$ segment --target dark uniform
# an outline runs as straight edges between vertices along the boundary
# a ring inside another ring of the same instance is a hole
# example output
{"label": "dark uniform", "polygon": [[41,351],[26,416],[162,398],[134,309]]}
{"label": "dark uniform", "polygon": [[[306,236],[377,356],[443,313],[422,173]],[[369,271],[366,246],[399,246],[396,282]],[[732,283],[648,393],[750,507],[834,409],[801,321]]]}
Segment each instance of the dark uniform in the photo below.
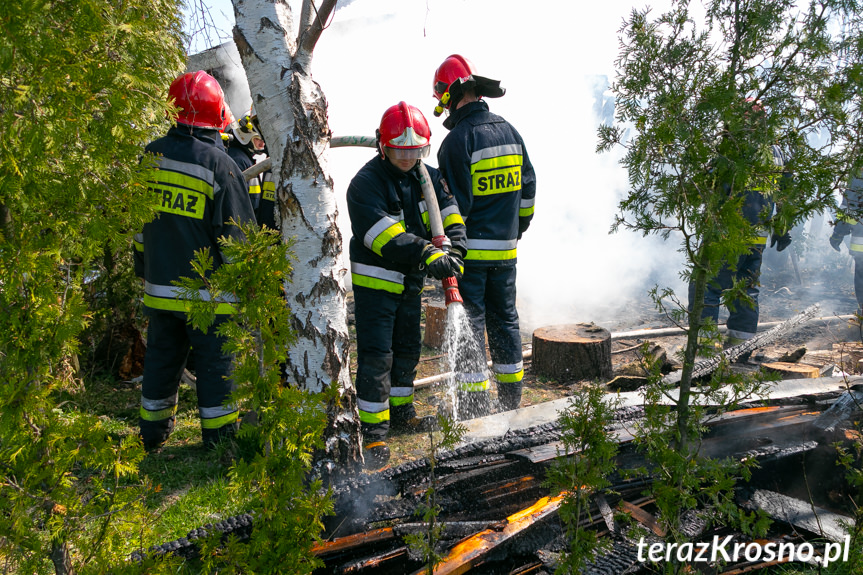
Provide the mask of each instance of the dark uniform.
{"label": "dark uniform", "polygon": [[[426,274],[422,267],[431,239],[428,214],[416,168],[408,172],[402,172],[378,155],[366,164],[353,179],[347,191],[347,202],[353,236],[350,242],[351,273],[355,305],[358,361],[356,379],[358,402],[365,445],[386,438],[391,418],[395,421],[405,421],[415,416],[413,401],[413,383],[421,350],[421,294]],[[427,167],[438,201],[446,234],[452,242],[452,249],[461,256],[465,251],[465,228],[455,200],[446,190],[436,169]]]}
{"label": "dark uniform", "polygon": [[[726,336],[731,344],[735,344],[751,338],[756,334],[759,317],[759,281],[764,249],[770,235],[765,225],[766,220],[772,216],[775,208],[775,203],[758,188],[743,191],[744,199],[742,209],[743,217],[754,227],[755,235],[748,253],[739,256],[735,270],[726,264],[708,283],[704,299],[702,319],[709,318],[718,323],[722,292],[732,287],[734,283],[742,279],[746,281],[746,294],[752,301],[752,306],[742,301],[729,310],[729,317],[726,323]],[[773,159],[775,166],[781,168],[786,164],[782,151],[777,146],[772,146]],[[694,283],[689,284],[689,310],[693,307]],[[780,249],[784,249],[790,241],[790,236],[786,233],[780,241]]]}
{"label": "dark uniform", "polygon": [[[248,187],[251,203],[259,226],[266,226],[272,229],[276,229],[275,218],[275,183],[273,178],[272,171],[268,170],[248,180]],[[229,144],[227,150],[229,155],[237,164],[243,172],[255,165],[254,159],[243,146],[234,141]]]}
{"label": "dark uniform", "polygon": [[149,319],[140,416],[141,436],[146,447],[158,446],[166,440],[174,427],[179,382],[190,347],[195,349],[198,403],[204,444],[209,444],[234,431],[237,424],[237,408],[226,403],[234,386],[229,377],[232,358],[221,351],[224,339],[214,334],[217,327],[233,310],[230,301],[224,300],[218,305],[216,322],[206,334],[187,325],[188,302],[182,299],[172,282],[182,277],[194,277],[191,265],[196,250],[208,247],[216,270],[224,263],[217,240],[221,236],[244,238],[240,228],[225,223],[232,218],[238,221],[255,221],[245,182],[237,165],[226,153],[217,130],[192,127],[180,124],[146,147],[146,151],[154,155],[158,166],[149,177],[149,191],[160,212],[135,238],[135,273],[145,281],[144,307]]}
{"label": "dark uniform", "polygon": [[855,292],[858,305],[857,314],[863,310],[863,222],[859,219],[863,209],[863,173],[852,178],[848,188],[844,192],[840,207],[842,211],[836,215],[835,227],[830,242],[837,251],[845,236],[851,234],[850,249],[855,265],[854,280]]}
{"label": "dark uniform", "polygon": [[[520,398],[523,372],[521,340],[516,302],[516,244],[533,218],[536,183],[535,174],[522,139],[514,127],[499,116],[490,113],[486,103],[480,99],[453,110],[443,125],[451,130],[442,143],[438,155],[440,169],[456,200],[467,227],[467,249],[464,275],[458,283],[476,338],[481,342],[486,331],[500,400],[505,409],[517,408]],[[479,415],[488,404],[489,382],[483,368],[478,373],[457,373],[458,385],[468,404],[478,406]]]}

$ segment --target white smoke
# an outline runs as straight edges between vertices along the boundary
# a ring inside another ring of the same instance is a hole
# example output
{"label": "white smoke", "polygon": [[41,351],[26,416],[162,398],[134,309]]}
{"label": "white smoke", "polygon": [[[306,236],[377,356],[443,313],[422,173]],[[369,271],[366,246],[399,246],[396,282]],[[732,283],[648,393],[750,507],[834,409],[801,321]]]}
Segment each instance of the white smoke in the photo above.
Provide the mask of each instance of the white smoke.
{"label": "white smoke", "polygon": [[[432,81],[435,68],[451,53],[459,53],[473,61],[480,75],[500,80],[508,93],[502,98],[489,100],[490,109],[507,119],[521,132],[537,175],[536,216],[519,246],[518,305],[525,333],[543,324],[602,321],[627,312],[627,302],[634,298],[645,300],[647,291],[656,285],[673,287],[685,302],[686,292],[678,276],[683,264],[677,237],[665,241],[624,230],[608,235],[619,202],[628,190],[627,174],[619,163],[622,151],[596,155],[597,125],[610,119],[609,93],[602,90],[615,78],[614,62],[619,50],[618,30],[634,8],[632,0],[608,0],[604,2],[527,3],[522,0],[356,0],[340,7],[316,47],[312,73],[328,98],[330,123],[334,135],[373,135],[384,110],[402,100],[421,108],[432,128],[432,152],[427,162],[436,166],[436,151],[447,131],[433,114]],[[330,151],[329,163],[337,194],[345,254],[351,233],[343,197],[351,178],[374,153],[371,149],[338,148]],[[654,16],[669,8],[670,0],[652,2]]]}

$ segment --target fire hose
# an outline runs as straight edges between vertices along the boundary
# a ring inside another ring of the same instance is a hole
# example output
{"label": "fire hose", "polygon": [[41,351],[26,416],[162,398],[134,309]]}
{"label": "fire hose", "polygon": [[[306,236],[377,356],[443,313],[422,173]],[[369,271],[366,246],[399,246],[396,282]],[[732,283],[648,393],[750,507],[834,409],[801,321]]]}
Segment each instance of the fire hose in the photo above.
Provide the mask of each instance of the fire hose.
{"label": "fire hose", "polygon": [[[420,181],[429,216],[429,221],[432,234],[432,244],[448,253],[450,249],[450,243],[444,232],[443,222],[436,195],[432,185],[428,172],[424,163],[419,160],[418,165]],[[451,276],[442,279],[446,307],[453,303],[463,303],[455,276]]]}
{"label": "fire hose", "polygon": [[[365,147],[376,148],[376,138],[364,136],[341,136],[330,138],[330,148],[343,147]],[[266,171],[272,169],[272,159],[268,157],[247,169],[243,173],[244,179],[248,181]]]}

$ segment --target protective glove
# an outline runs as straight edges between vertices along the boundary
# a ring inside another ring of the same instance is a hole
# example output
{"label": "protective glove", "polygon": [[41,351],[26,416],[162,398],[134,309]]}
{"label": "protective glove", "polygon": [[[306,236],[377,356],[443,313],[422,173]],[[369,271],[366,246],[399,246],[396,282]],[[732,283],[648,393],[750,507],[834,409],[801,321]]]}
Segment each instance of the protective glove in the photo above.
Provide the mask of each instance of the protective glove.
{"label": "protective glove", "polygon": [[834,235],[832,235],[829,240],[831,247],[838,252],[842,251],[841,250],[841,246],[844,238]]}
{"label": "protective glove", "polygon": [[792,240],[789,232],[784,234],[772,234],[770,247],[776,246],[777,251],[780,252],[787,248],[790,244]]}
{"label": "protective glove", "polygon": [[432,246],[426,249],[424,255],[426,256],[424,262],[428,272],[428,275],[435,279],[441,279],[453,276],[460,272],[460,268],[453,258],[445,253],[441,250]]}

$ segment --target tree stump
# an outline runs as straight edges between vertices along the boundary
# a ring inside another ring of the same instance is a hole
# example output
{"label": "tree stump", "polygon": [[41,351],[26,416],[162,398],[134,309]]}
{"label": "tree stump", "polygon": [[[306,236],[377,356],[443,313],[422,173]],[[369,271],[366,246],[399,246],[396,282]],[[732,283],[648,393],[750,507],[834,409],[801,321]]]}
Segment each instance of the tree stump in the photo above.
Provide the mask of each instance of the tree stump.
{"label": "tree stump", "polygon": [[592,323],[579,323],[539,328],[533,332],[532,369],[535,374],[563,382],[598,378],[610,379],[612,375],[611,346],[611,335],[609,331]]}
{"label": "tree stump", "polygon": [[447,311],[444,302],[435,302],[429,301],[425,306],[425,324],[423,344],[431,348],[439,349],[443,347],[447,315]]}

